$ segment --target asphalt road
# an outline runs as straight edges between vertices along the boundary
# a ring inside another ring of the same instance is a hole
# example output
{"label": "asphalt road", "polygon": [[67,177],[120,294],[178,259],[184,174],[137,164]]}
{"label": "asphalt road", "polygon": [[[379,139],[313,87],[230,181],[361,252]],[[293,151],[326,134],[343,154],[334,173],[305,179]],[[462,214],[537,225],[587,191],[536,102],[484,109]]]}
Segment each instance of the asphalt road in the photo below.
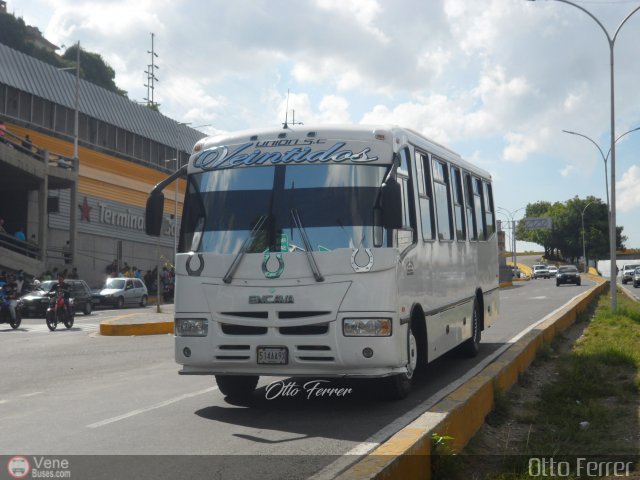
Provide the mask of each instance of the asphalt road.
{"label": "asphalt road", "polygon": [[636,288],[633,286],[633,282],[630,282],[624,285],[621,282],[620,278],[618,276],[617,283],[619,287],[624,289],[629,293],[631,297],[638,301],[640,301],[640,287]]}
{"label": "asphalt road", "polygon": [[[344,396],[308,398],[302,388],[296,395],[281,388],[268,390],[264,387],[275,381],[290,382],[294,379],[262,378],[258,389],[247,403],[231,403],[219,392],[212,377],[184,377],[177,374],[178,367],[173,360],[173,336],[105,337],[99,335],[99,320],[141,311],[136,309],[98,311],[87,317],[78,314],[74,328],[49,332],[43,319],[25,319],[21,328],[13,332],[8,325],[0,324],[0,360],[4,376],[0,388],[0,455],[155,455],[151,457],[118,457],[119,461],[106,462],[107,457],[74,457],[77,469],[90,468],[93,478],[119,478],[118,465],[129,473],[140,469],[136,478],[165,478],[150,467],[162,465],[162,471],[173,478],[198,478],[204,471],[218,473],[211,478],[269,478],[306,478],[316,473],[318,478],[329,478],[401,428],[447,393],[447,388],[512,340],[516,335],[594,284],[586,279],[581,286],[556,287],[553,279],[519,282],[501,291],[501,309],[498,321],[484,333],[479,357],[465,360],[451,354],[431,363],[407,400],[392,402],[380,400],[375,382],[339,382],[332,385],[351,390]],[[208,457],[180,457],[176,455],[204,455]],[[142,311],[152,314],[154,307]],[[270,399],[277,390],[283,393]]]}

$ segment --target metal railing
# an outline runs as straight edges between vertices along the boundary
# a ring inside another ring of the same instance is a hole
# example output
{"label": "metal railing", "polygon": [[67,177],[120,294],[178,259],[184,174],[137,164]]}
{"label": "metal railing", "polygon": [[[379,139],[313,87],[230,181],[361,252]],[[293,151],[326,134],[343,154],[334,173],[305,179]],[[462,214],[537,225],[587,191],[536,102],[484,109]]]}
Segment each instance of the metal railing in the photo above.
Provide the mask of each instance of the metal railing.
{"label": "metal railing", "polygon": [[[26,139],[18,136],[8,130],[5,129],[4,144],[20,152],[28,155],[40,161],[44,162],[45,156],[45,149],[39,147],[31,142],[26,141]],[[73,159],[71,158],[57,153],[49,152],[48,157],[49,166],[54,166],[65,169],[76,169]]]}
{"label": "metal railing", "polygon": [[13,236],[3,232],[0,232],[0,248],[4,248],[16,253],[38,260],[41,260],[40,247],[33,243],[21,240]]}

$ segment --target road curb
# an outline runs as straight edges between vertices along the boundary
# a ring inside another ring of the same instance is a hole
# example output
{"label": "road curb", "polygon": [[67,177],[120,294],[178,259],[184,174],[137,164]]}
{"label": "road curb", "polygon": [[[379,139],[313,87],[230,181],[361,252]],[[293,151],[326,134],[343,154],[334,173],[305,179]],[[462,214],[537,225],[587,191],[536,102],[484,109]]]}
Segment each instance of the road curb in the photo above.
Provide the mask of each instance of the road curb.
{"label": "road curb", "polygon": [[174,332],[174,324],[173,320],[169,321],[139,322],[122,320],[123,318],[135,316],[137,314],[125,315],[112,319],[100,321],[100,334],[107,336],[119,336],[173,334]]}
{"label": "road curb", "polygon": [[553,313],[541,323],[525,334],[477,374],[441,400],[414,421],[402,429],[364,458],[336,477],[341,480],[364,479],[390,479],[401,478],[430,480],[431,476],[431,447],[433,434],[453,436],[451,447],[456,451],[460,451],[484,423],[485,417],[493,408],[495,391],[505,391],[513,385],[534,359],[538,349],[553,339],[555,335],[573,324],[580,313],[587,309],[606,287],[609,282],[600,277],[585,275],[596,281],[596,285]]}

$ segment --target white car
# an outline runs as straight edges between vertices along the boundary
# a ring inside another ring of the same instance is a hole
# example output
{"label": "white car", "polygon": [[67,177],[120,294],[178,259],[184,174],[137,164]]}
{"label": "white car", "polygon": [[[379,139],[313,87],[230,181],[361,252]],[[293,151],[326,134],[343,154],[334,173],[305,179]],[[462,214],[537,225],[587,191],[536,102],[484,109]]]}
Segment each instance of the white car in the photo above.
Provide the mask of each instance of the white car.
{"label": "white car", "polygon": [[146,307],[148,296],[148,291],[142,280],[135,278],[108,278],[99,294],[100,302],[103,305],[109,305],[121,308],[126,305],[138,305],[142,307]]}
{"label": "white car", "polygon": [[532,278],[535,279],[542,278],[546,278],[546,279],[550,278],[550,273],[548,269],[547,265],[541,264],[537,264],[532,267]]}
{"label": "white car", "polygon": [[549,271],[551,277],[555,277],[557,275],[558,271],[558,267],[554,265],[552,265],[548,267],[548,271]]}

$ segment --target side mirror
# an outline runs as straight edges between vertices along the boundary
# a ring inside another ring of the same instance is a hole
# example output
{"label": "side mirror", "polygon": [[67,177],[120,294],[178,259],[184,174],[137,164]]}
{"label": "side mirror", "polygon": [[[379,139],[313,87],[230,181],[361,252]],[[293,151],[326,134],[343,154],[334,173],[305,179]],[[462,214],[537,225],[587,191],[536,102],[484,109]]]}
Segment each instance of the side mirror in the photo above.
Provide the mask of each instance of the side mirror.
{"label": "side mirror", "polygon": [[381,197],[382,211],[382,221],[384,228],[391,229],[398,229],[403,227],[402,210],[402,194],[400,185],[394,178],[390,178],[387,182],[382,185],[382,193]]}
{"label": "side mirror", "polygon": [[164,202],[164,194],[160,191],[152,191],[147,200],[145,215],[145,230],[147,235],[156,236],[160,236],[163,222]]}

